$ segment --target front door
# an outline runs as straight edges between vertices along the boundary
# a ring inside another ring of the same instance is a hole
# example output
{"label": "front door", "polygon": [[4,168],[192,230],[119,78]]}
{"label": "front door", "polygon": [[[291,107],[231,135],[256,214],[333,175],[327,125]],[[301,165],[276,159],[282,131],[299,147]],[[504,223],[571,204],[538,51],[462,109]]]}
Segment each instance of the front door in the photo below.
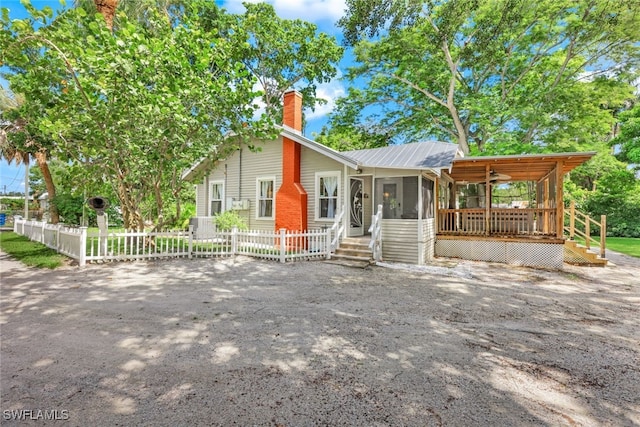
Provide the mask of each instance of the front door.
{"label": "front door", "polygon": [[349,218],[349,236],[360,236],[364,235],[364,221],[363,198],[363,186],[364,182],[363,179],[351,177],[350,180],[350,195]]}

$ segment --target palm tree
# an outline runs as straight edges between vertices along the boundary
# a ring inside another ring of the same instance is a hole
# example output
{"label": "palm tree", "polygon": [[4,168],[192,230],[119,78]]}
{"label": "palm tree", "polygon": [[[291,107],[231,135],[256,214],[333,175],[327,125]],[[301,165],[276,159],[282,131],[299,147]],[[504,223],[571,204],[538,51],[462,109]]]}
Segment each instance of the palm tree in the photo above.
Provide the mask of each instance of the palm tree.
{"label": "palm tree", "polygon": [[[48,192],[49,200],[53,200],[56,194],[56,190],[47,160],[47,150],[44,144],[38,143],[37,138],[27,132],[27,123],[25,119],[10,113],[15,113],[24,102],[22,98],[13,94],[4,87],[0,87],[0,158],[4,159],[10,164],[15,161],[16,165],[25,164],[25,218],[28,218],[29,174],[29,166],[31,158],[35,158],[40,169]],[[59,223],[58,210],[54,203],[49,203],[50,219],[52,223]],[[9,116],[13,115],[15,117],[7,118],[7,112]],[[21,143],[17,144],[15,140],[21,140]]]}

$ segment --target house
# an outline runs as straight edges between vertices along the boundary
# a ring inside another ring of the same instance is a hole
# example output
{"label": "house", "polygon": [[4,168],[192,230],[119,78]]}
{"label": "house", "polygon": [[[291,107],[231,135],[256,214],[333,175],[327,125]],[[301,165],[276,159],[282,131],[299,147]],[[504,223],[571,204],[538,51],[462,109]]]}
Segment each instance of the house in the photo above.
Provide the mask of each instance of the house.
{"label": "house", "polygon": [[[208,218],[228,209],[237,210],[252,230],[307,230],[331,227],[337,220],[344,223],[342,238],[354,238],[367,235],[378,210],[381,216],[382,256],[384,260],[417,264],[426,264],[437,255],[556,267],[562,265],[563,220],[562,181],[564,174],[590,158],[595,153],[573,153],[539,156],[463,157],[456,144],[437,142],[424,142],[355,151],[339,152],[302,136],[302,97],[297,91],[289,91],[284,96],[283,124],[277,140],[252,142],[261,150],[255,151],[241,143],[227,157],[213,162],[203,159],[183,174],[183,178],[196,184],[196,216]],[[532,180],[537,183],[536,207],[531,209],[519,206],[497,208],[492,205],[492,186],[503,181]],[[475,188],[475,199],[461,197],[471,187]],[[488,257],[476,255],[485,251],[491,253]]]}

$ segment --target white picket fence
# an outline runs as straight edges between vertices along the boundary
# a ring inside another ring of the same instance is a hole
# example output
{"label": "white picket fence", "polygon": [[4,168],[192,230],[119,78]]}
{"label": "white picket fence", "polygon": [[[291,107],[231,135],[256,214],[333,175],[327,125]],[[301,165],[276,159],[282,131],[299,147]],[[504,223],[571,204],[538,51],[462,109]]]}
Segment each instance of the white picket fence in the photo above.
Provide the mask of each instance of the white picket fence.
{"label": "white picket fence", "polygon": [[123,261],[170,258],[225,257],[236,255],[243,255],[282,262],[304,260],[330,259],[332,254],[332,229],[293,232],[283,229],[275,232],[265,231],[244,231],[236,229],[229,231],[212,230],[197,237],[192,225],[188,231],[139,232],[135,231],[109,232],[105,234],[95,231],[90,231],[85,227],[74,228],[34,221],[16,220],[14,224],[14,232],[26,236],[31,240],[40,242],[57,251],[77,260],[80,266],[84,266],[87,262]]}

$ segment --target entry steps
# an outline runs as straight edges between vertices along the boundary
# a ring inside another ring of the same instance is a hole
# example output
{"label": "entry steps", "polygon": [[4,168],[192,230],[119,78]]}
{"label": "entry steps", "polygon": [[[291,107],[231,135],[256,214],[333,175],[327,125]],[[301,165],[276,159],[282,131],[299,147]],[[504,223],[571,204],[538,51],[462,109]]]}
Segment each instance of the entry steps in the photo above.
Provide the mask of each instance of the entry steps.
{"label": "entry steps", "polygon": [[346,238],[342,240],[339,248],[335,252],[329,262],[354,267],[364,268],[373,263],[373,257],[372,250],[368,247],[370,239],[368,238]]}

